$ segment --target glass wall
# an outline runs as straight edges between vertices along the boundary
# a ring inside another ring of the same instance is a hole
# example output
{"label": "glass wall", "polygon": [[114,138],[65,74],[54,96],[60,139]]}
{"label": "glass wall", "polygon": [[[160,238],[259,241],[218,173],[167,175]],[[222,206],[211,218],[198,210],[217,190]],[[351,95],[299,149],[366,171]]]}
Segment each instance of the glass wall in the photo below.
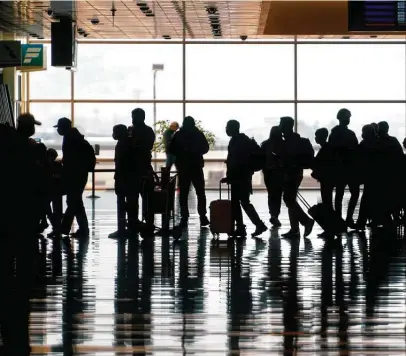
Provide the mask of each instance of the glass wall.
{"label": "glass wall", "polygon": [[[100,143],[102,163],[111,167],[115,144],[111,137],[112,126],[119,123],[130,125],[131,110],[136,107],[145,108],[148,124],[153,126],[154,120],[182,121],[184,115],[190,115],[201,121],[206,129],[213,131],[216,136],[216,145],[207,156],[206,175],[208,186],[216,187],[218,178],[224,174],[224,163],[228,141],[225,131],[226,122],[231,119],[239,119],[243,131],[260,142],[266,139],[272,126],[277,125],[281,116],[295,117],[298,132],[314,142],[314,131],[320,127],[332,128],[336,123],[336,112],[344,106],[352,111],[351,127],[360,137],[362,125],[383,120],[389,121],[391,134],[401,140],[405,137],[406,103],[405,43],[382,40],[358,43],[354,41],[297,41],[251,42],[222,41],[217,43],[197,41],[170,42],[166,44],[146,43],[83,43],[79,45],[77,70],[73,72],[49,66],[47,71],[29,74],[29,96],[30,110],[44,124],[37,133],[48,145],[60,148],[60,139],[52,127],[60,116],[70,117],[91,143]],[[105,174],[98,182],[101,187],[112,186],[112,179]],[[302,185],[308,187],[317,187],[316,182],[307,176]],[[261,187],[262,177],[258,173],[253,180],[256,186]],[[163,64],[163,69],[153,73],[153,64]]]}

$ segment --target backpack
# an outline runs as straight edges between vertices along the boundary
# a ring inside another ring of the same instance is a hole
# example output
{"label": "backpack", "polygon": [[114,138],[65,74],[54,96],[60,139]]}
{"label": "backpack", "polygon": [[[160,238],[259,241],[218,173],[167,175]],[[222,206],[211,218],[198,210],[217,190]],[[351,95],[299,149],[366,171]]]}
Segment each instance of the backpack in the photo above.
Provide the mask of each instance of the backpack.
{"label": "backpack", "polygon": [[309,139],[300,137],[299,150],[299,166],[304,169],[307,169],[312,168],[313,164],[314,156],[314,150],[312,145]]}
{"label": "backpack", "polygon": [[84,167],[88,170],[86,171],[91,172],[95,169],[96,163],[96,157],[94,149],[92,145],[86,140],[84,140],[83,147],[84,148],[80,151],[83,157]]}
{"label": "backpack", "polygon": [[249,157],[249,164],[253,172],[257,172],[263,169],[265,165],[265,155],[263,151],[253,137],[249,140],[251,141],[251,145]]}

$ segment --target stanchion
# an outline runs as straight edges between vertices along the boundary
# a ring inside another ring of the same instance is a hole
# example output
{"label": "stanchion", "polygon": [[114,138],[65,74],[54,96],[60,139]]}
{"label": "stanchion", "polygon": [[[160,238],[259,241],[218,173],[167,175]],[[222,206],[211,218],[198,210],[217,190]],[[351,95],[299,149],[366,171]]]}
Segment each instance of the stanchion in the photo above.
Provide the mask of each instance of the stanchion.
{"label": "stanchion", "polygon": [[87,197],[87,198],[92,199],[96,199],[100,198],[99,196],[95,195],[95,172],[93,169],[92,174],[92,194]]}

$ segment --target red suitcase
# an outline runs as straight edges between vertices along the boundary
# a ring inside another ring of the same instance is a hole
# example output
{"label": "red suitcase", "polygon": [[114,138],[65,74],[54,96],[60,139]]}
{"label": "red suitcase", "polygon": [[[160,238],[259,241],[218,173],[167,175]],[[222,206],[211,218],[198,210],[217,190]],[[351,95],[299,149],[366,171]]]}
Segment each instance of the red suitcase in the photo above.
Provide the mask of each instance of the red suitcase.
{"label": "red suitcase", "polygon": [[220,185],[220,195],[219,200],[212,201],[210,204],[210,229],[212,234],[216,236],[222,233],[232,235],[234,228],[234,223],[232,217],[232,209],[230,197],[230,191],[228,185],[228,199],[222,199],[222,195],[221,182]]}

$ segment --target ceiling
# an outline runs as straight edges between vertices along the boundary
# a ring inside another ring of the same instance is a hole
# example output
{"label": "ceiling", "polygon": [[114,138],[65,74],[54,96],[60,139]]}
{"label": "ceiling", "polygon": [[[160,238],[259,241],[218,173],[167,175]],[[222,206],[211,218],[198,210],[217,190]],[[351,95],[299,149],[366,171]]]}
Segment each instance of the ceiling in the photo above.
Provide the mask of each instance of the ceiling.
{"label": "ceiling", "polygon": [[[349,36],[347,32],[347,1],[224,1],[212,2],[196,0],[182,1],[148,1],[131,0],[113,1],[93,0],[69,1],[30,1],[0,1],[0,31],[16,33],[18,35],[34,34],[45,39],[50,37],[50,25],[54,18],[48,14],[48,8],[57,11],[71,11],[73,2],[73,12],[77,22],[77,27],[82,29],[87,35],[86,40],[171,39],[179,39],[183,37],[183,24],[185,24],[185,34],[188,39],[206,39],[217,40],[237,39],[243,35],[253,39],[292,38],[295,34],[300,38],[326,38],[339,39]],[[377,37],[384,38],[390,37],[405,39],[404,34],[384,34]],[[371,34],[350,34],[351,38],[369,38]],[[210,6],[215,13],[209,14],[207,10]],[[97,19],[99,24],[92,24],[91,19]],[[217,32],[217,36],[213,36],[213,30]],[[111,8],[115,9],[113,18]],[[185,19],[183,15],[183,5],[185,12]],[[85,36],[78,36],[84,40]]]}

